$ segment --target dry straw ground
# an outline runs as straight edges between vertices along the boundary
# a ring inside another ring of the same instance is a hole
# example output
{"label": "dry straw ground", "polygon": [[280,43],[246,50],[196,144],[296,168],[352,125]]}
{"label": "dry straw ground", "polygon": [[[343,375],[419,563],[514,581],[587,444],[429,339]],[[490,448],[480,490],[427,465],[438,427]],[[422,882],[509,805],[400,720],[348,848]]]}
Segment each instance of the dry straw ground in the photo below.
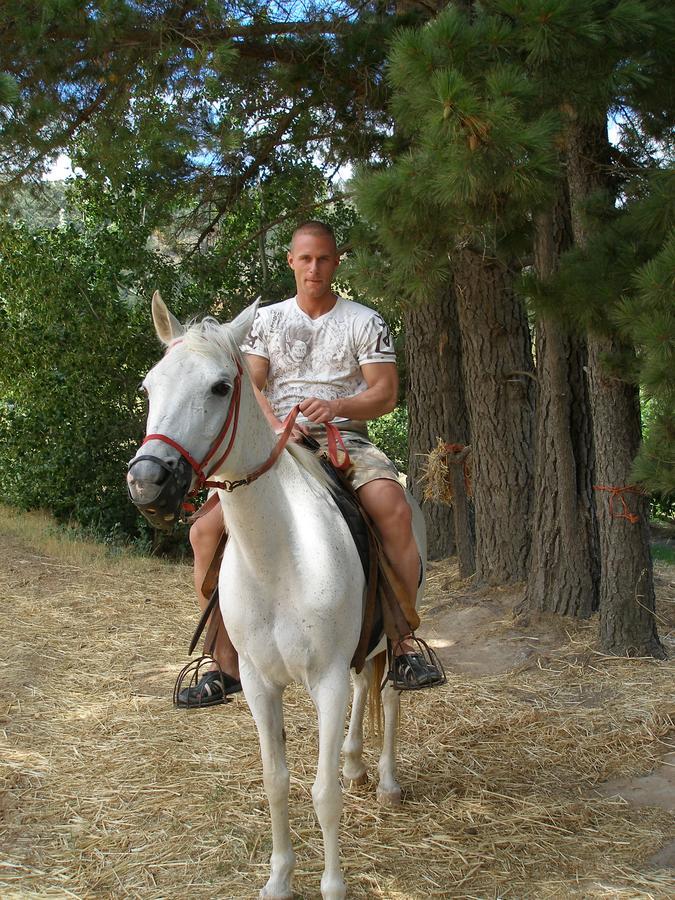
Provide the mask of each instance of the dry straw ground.
{"label": "dry straw ground", "polygon": [[[178,712],[169,703],[173,677],[181,665],[194,620],[188,567],[128,557],[112,558],[98,547],[59,539],[44,518],[5,513],[0,527],[0,632],[2,636],[0,897],[115,897],[253,899],[266,877],[270,841],[256,737],[244,700],[207,711]],[[400,757],[404,804],[399,810],[377,808],[373,783],[346,795],[342,840],[350,898],[672,898],[674,871],[653,855],[675,838],[673,812],[654,795],[645,806],[631,806],[611,788],[597,789],[611,778],[642,776],[658,767],[673,744],[673,664],[602,657],[593,646],[595,624],[516,623],[509,612],[516,593],[472,594],[446,564],[433,567],[425,617],[450,666],[448,686],[438,691],[404,697]],[[315,716],[302,690],[292,688],[286,700],[292,829],[298,855],[297,898],[317,898],[322,854],[310,796],[316,753]],[[662,616],[673,619],[672,568],[659,573]],[[368,759],[372,772],[377,755],[370,741]]]}

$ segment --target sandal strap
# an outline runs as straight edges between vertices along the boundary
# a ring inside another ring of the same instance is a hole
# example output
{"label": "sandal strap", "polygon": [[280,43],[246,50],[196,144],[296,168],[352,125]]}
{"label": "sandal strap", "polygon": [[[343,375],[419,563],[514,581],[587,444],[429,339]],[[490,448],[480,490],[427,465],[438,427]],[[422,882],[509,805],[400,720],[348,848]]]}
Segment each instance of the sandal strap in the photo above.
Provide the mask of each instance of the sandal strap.
{"label": "sandal strap", "polygon": [[397,655],[395,664],[398,670],[397,676],[410,685],[416,685],[424,682],[422,680],[431,680],[439,677],[439,673],[435,666],[430,665],[421,654],[413,652],[408,652]]}
{"label": "sandal strap", "polygon": [[240,684],[240,681],[227,673],[217,670],[211,670],[205,673],[197,684],[190,689],[198,691],[204,690],[208,690],[208,696],[212,696],[214,692],[214,687],[221,691],[223,686],[227,690]]}

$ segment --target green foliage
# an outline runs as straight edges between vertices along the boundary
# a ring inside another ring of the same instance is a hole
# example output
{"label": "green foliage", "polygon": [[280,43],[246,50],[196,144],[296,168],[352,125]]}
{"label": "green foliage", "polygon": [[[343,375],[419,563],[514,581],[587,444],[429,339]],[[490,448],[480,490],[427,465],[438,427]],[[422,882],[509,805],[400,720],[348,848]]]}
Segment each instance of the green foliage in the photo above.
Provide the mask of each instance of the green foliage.
{"label": "green foliage", "polygon": [[[0,220],[0,326],[8,352],[0,359],[0,490],[8,503],[24,508],[46,507],[74,530],[116,546],[131,539],[137,547],[157,547],[156,539],[128,499],[125,485],[126,463],[135,453],[145,429],[145,409],[136,387],[161,353],[150,318],[150,296],[158,287],[180,321],[211,313],[226,321],[261,292],[275,300],[294,292],[285,252],[296,219],[287,213],[296,190],[303,186],[308,203],[314,203],[323,185],[314,168],[290,165],[255,191],[246,193],[223,220],[218,238],[208,253],[188,257],[176,234],[156,225],[170,214],[153,187],[131,173],[127,183],[105,184],[92,177],[75,180],[63,201],[66,208],[58,227],[30,226],[13,215]],[[251,250],[266,215],[284,220],[258,253]],[[330,208],[327,219],[334,222],[339,239],[344,237],[354,213],[338,205]],[[161,542],[163,552],[184,550],[185,533]],[[21,202],[21,214],[28,217],[38,208]],[[174,204],[173,213],[180,218],[180,207]]]}
{"label": "green foliage", "polygon": [[72,215],[67,211],[66,190],[64,182],[54,181],[45,181],[36,186],[31,186],[15,191],[10,197],[6,198],[5,211],[8,218],[13,221],[20,221],[30,229],[46,227],[51,228],[72,220]]}
{"label": "green foliage", "polygon": [[14,104],[18,101],[20,93],[18,84],[14,78],[6,73],[0,72],[0,106],[6,106]]}
{"label": "green foliage", "polygon": [[671,546],[653,545],[651,549],[652,557],[656,560],[675,567],[675,548]]}
{"label": "green foliage", "polygon": [[368,427],[370,439],[393,461],[401,472],[407,472],[408,456],[408,423],[407,408],[405,404],[401,404],[391,412],[370,423]]}
{"label": "green foliage", "polygon": [[636,290],[633,299],[627,299],[620,310],[623,329],[630,334],[640,350],[639,378],[646,396],[652,399],[649,428],[635,462],[635,476],[667,499],[675,498],[675,303],[675,228],[671,228],[661,250],[636,273],[634,280]]}
{"label": "green foliage", "polygon": [[[71,226],[57,230],[32,232],[4,222],[0,227],[0,323],[6,348],[0,372],[0,489],[8,502],[24,508],[46,507],[62,520],[74,519],[89,527],[139,535],[138,516],[125,495],[125,462],[133,455],[143,433],[144,411],[134,388],[157,354],[157,345],[148,327],[148,304],[139,302],[157,283],[175,291],[175,273],[157,258],[146,256],[141,246],[129,244],[129,231],[108,227],[79,233]],[[132,257],[143,257],[143,277],[131,273],[129,266]]]}

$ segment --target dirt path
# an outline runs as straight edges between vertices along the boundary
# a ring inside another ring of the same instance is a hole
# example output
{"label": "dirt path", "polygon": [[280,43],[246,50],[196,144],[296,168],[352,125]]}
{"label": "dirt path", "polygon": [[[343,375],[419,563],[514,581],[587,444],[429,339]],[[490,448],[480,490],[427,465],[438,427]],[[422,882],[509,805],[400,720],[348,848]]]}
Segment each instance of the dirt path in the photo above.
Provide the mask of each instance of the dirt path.
{"label": "dirt path", "polygon": [[[118,897],[244,900],[255,897],[265,878],[270,847],[268,821],[254,728],[243,699],[208,711],[178,712],[169,703],[173,677],[182,664],[194,619],[188,568],[154,561],[107,557],[101,549],[54,538],[40,518],[6,517],[0,525],[0,632],[2,638],[0,897]],[[514,593],[470,594],[447,565],[432,568],[424,622],[450,669],[447,688],[404,698],[400,754],[404,804],[398,811],[377,808],[373,783],[346,795],[342,844],[350,897],[400,899],[502,897],[665,898],[673,895],[673,861],[668,849],[675,836],[670,777],[673,703],[673,664],[607,659],[594,651],[592,624],[582,628],[541,622],[519,630],[510,614]],[[292,828],[298,857],[297,898],[317,898],[321,864],[320,838],[310,794],[316,755],[314,709],[299,689],[289,689],[286,704]],[[659,581],[662,595],[672,590],[672,577],[664,567]],[[376,755],[371,741],[369,769],[375,771]]]}

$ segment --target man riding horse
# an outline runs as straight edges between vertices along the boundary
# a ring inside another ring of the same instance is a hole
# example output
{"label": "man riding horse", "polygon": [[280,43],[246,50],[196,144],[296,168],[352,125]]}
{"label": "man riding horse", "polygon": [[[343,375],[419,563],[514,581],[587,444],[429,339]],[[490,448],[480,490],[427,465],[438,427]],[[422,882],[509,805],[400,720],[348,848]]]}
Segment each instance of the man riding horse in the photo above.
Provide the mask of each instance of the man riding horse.
{"label": "man riding horse", "polygon": [[[323,424],[331,422],[338,427],[354,465],[349,477],[361,503],[378,530],[383,549],[403,588],[400,605],[413,610],[420,576],[420,560],[411,525],[411,511],[393,463],[367,439],[365,422],[394,410],[398,395],[398,380],[393,343],[389,329],[379,313],[334,294],[331,284],[340,261],[333,230],[324,223],[310,220],[295,230],[287,258],[295,277],[297,292],[294,298],[260,309],[243,349],[260,406],[276,432],[283,430],[282,420],[297,403],[301,412],[293,436],[298,441],[307,433],[323,444],[325,439]],[[237,654],[224,628],[219,628],[212,654],[223,673],[216,668],[205,673],[197,684],[181,691],[177,699],[179,707],[208,706],[224,702],[227,695],[241,691]],[[224,530],[222,510],[219,504],[193,523],[189,536],[194,552],[194,581],[200,607],[205,610],[210,599],[203,593],[204,581]],[[441,672],[404,639],[398,644],[394,663],[399,682],[428,687],[444,681]]]}

